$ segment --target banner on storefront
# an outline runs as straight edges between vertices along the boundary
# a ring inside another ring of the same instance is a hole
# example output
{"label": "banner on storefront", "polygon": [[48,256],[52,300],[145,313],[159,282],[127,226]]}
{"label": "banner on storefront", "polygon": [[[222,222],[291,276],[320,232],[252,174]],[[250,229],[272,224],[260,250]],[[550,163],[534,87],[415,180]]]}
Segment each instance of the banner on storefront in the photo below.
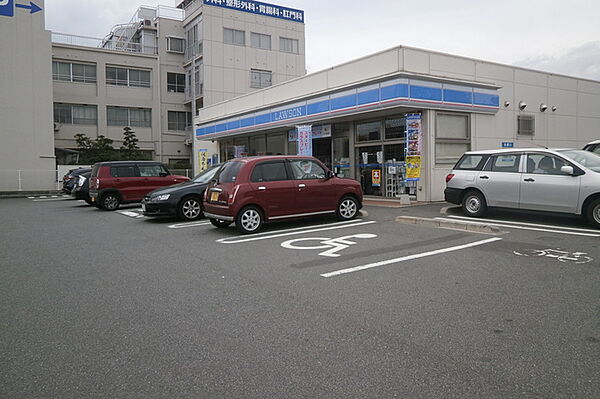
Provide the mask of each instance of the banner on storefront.
{"label": "banner on storefront", "polygon": [[406,181],[416,181],[420,180],[421,168],[421,155],[417,156],[406,156]]}
{"label": "banner on storefront", "polygon": [[380,187],[381,185],[381,169],[373,169],[372,172],[372,186],[375,187]]}
{"label": "banner on storefront", "polygon": [[407,156],[414,155],[421,155],[422,149],[422,125],[421,114],[407,114],[406,118],[407,134]]}
{"label": "banner on storefront", "polygon": [[206,149],[199,149],[198,152],[198,172],[206,171],[205,170],[209,168],[208,167],[208,150]]}
{"label": "banner on storefront", "polygon": [[297,154],[305,156],[313,156],[312,149],[312,125],[303,125],[301,126],[297,126]]}
{"label": "banner on storefront", "polygon": [[[331,137],[331,125],[321,125],[319,126],[312,126],[312,139]],[[297,130],[288,130],[288,142],[296,142],[298,138]]]}

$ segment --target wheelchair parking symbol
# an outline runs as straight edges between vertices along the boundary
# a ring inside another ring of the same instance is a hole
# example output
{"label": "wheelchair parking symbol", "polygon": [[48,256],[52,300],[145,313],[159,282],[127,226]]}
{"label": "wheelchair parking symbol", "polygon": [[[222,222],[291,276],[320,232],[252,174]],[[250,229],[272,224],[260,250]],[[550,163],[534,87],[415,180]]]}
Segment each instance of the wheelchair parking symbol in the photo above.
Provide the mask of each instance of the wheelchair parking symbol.
{"label": "wheelchair parking symbol", "polygon": [[[327,249],[324,251],[319,253],[320,256],[333,257],[337,257],[341,256],[338,252],[358,243],[350,239],[366,239],[377,238],[376,234],[363,233],[335,238],[331,238],[315,237],[295,239],[286,241],[281,244],[282,247],[290,249],[305,250],[314,250]],[[310,242],[318,242],[318,245],[298,245],[299,243]]]}

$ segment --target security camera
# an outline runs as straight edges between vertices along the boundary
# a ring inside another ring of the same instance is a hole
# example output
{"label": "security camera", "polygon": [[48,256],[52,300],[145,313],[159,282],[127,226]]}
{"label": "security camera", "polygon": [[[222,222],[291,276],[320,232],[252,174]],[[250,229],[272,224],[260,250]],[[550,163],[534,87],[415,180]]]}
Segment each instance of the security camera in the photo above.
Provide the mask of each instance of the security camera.
{"label": "security camera", "polygon": [[510,101],[505,101],[504,104],[505,107],[509,107],[510,105]]}
{"label": "security camera", "polygon": [[556,106],[552,106],[552,112],[554,112],[558,109],[557,108]]}
{"label": "security camera", "polygon": [[520,101],[518,105],[518,106],[520,110],[524,110],[525,109],[527,105],[524,101]]}
{"label": "security camera", "polygon": [[541,112],[545,112],[547,110],[548,106],[546,104],[542,103],[541,105],[540,103],[540,110]]}

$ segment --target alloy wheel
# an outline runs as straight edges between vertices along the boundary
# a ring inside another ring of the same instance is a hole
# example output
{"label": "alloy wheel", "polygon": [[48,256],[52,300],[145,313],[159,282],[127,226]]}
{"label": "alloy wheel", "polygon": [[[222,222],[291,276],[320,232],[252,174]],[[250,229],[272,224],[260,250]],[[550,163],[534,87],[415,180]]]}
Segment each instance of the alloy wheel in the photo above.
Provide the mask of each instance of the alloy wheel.
{"label": "alloy wheel", "polygon": [[254,231],[260,227],[261,221],[261,217],[258,211],[254,209],[248,209],[242,214],[241,218],[241,222],[242,226],[246,231],[250,232]]}
{"label": "alloy wheel", "polygon": [[200,214],[201,212],[201,208],[200,204],[197,200],[193,199],[187,199],[182,205],[182,212],[183,216],[187,219],[193,219],[197,218]]}
{"label": "alloy wheel", "polygon": [[349,219],[353,218],[356,214],[357,210],[357,207],[356,202],[351,199],[344,199],[340,205],[339,210],[340,215],[345,219]]}

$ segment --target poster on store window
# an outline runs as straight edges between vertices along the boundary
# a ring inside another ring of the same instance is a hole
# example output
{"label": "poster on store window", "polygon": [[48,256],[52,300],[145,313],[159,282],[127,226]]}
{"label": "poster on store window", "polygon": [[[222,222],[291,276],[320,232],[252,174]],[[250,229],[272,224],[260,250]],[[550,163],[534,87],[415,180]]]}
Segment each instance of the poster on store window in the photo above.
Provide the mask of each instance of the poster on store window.
{"label": "poster on store window", "polygon": [[420,180],[420,176],[421,166],[423,141],[422,136],[422,121],[421,114],[416,113],[414,114],[407,114],[406,119],[407,136],[406,145],[406,181],[416,181]]}
{"label": "poster on store window", "polygon": [[312,125],[303,125],[301,126],[297,126],[297,131],[298,145],[297,147],[298,155],[309,156],[313,156],[312,143]]}
{"label": "poster on store window", "polygon": [[421,156],[406,156],[406,181],[416,181],[420,180],[421,166]]}
{"label": "poster on store window", "polygon": [[204,171],[208,169],[208,150],[206,149],[202,149],[198,150],[198,172],[200,172]]}
{"label": "poster on store window", "polygon": [[381,185],[381,170],[379,169],[373,169],[372,172],[372,186],[375,187],[380,187]]}
{"label": "poster on store window", "polygon": [[234,146],[234,158],[238,158],[242,157],[246,155],[246,149],[245,145],[242,145],[238,146]]}

